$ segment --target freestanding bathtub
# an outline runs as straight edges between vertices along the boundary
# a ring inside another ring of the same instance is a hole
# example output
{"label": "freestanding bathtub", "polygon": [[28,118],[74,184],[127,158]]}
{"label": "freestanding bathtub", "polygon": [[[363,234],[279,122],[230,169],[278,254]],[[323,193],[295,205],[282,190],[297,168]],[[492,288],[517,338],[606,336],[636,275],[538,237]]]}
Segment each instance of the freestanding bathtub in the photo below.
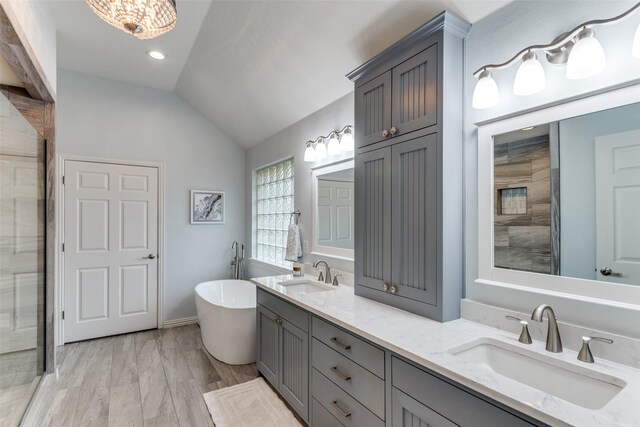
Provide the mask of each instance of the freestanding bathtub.
{"label": "freestanding bathtub", "polygon": [[236,365],[254,363],[256,359],[256,286],[249,281],[239,280],[221,280],[200,283],[196,286],[195,291],[196,304],[203,344],[209,353],[217,359],[227,364]]}

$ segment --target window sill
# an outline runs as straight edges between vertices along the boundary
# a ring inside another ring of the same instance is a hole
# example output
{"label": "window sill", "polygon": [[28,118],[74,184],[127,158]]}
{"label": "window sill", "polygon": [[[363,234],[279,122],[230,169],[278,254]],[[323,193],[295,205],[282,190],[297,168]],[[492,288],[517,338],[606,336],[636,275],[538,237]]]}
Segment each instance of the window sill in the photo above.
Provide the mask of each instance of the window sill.
{"label": "window sill", "polygon": [[291,274],[292,272],[291,270],[283,266],[274,264],[261,260],[254,258],[250,258],[249,260],[251,264],[254,264],[259,267],[269,269],[274,271],[274,273],[287,274]]}

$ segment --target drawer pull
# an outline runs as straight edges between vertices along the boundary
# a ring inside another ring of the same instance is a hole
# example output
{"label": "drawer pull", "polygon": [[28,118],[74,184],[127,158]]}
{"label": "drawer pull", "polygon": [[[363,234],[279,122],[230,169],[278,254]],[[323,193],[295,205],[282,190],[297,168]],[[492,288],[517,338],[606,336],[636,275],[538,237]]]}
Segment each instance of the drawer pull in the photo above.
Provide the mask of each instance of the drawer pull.
{"label": "drawer pull", "polygon": [[344,417],[347,418],[351,416],[351,412],[347,412],[342,409],[338,404],[337,400],[335,400],[331,402],[332,406]]}
{"label": "drawer pull", "polygon": [[335,367],[331,367],[331,371],[334,373],[339,377],[345,381],[349,381],[351,380],[351,376],[340,371],[336,365]]}
{"label": "drawer pull", "polygon": [[337,337],[334,337],[330,339],[336,345],[344,350],[350,350],[351,348],[351,346],[347,344],[342,343],[339,341],[338,341]]}

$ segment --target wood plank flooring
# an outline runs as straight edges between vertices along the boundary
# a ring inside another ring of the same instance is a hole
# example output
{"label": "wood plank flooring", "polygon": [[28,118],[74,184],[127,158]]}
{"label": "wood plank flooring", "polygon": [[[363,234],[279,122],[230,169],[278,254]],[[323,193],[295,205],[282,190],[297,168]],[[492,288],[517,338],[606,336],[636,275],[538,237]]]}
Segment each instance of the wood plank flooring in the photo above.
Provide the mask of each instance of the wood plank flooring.
{"label": "wood plank flooring", "polygon": [[148,331],[69,344],[58,349],[58,376],[51,374],[45,377],[24,422],[25,426],[177,426],[214,427],[202,397],[202,393],[255,379],[257,375],[255,365],[231,366],[216,360],[207,353],[202,344],[199,327],[195,325]]}

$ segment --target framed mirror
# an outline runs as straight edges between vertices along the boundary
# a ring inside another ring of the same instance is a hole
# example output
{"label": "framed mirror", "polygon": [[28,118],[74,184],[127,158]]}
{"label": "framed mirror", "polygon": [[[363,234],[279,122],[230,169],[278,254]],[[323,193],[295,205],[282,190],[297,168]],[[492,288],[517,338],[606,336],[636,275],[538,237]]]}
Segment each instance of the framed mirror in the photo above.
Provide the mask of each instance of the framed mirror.
{"label": "framed mirror", "polygon": [[478,134],[479,281],[507,286],[523,286],[625,304],[640,305],[640,120],[640,86],[631,86],[479,126]]}
{"label": "framed mirror", "polygon": [[352,260],[354,256],[354,160],[349,160],[327,165],[312,170],[312,253],[319,255],[327,255]]}

